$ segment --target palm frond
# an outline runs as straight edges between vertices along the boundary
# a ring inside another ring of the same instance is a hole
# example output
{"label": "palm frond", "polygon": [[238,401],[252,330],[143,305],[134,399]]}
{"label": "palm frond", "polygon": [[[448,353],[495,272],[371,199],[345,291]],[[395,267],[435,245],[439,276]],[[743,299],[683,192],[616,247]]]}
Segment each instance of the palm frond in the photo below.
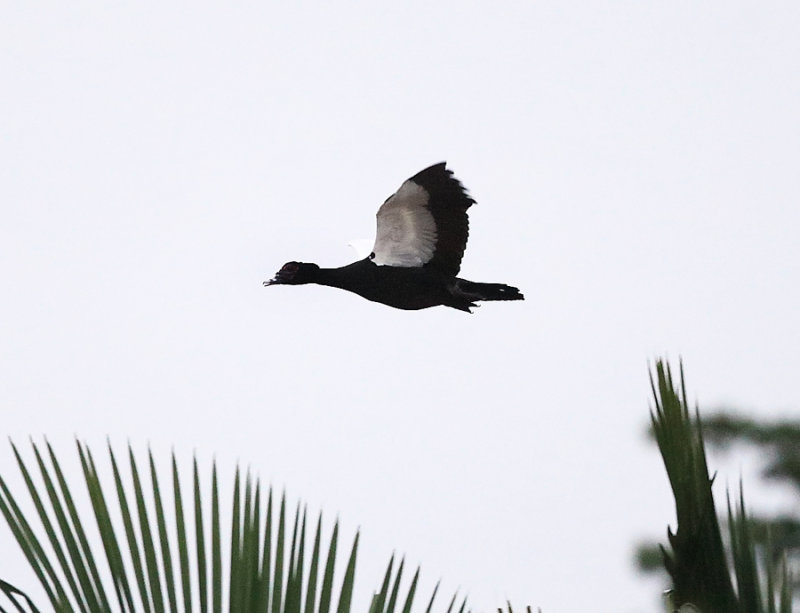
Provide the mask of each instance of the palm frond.
{"label": "palm frond", "polygon": [[[5,613],[12,610],[18,613],[41,613],[38,609],[27,595],[17,588],[7,582],[0,580],[0,592],[7,600],[6,606],[3,606],[3,600],[0,598],[0,613]],[[12,606],[13,609],[7,608]]]}
{"label": "palm frond", "polygon": [[[675,500],[678,529],[674,533],[668,528],[669,551],[662,547],[665,566],[672,578],[673,588],[669,607],[694,607],[704,613],[791,613],[790,581],[785,561],[779,569],[770,563],[765,570],[766,588],[762,583],[752,525],[746,513],[741,484],[738,508],[734,510],[728,497],[729,531],[732,563],[737,587],[734,591],[729,570],[729,562],[723,543],[712,492],[713,478],[709,477],[701,423],[698,409],[692,417],[688,407],[682,365],[680,372],[680,386],[676,385],[668,364],[660,360],[656,364],[656,381],[650,376],[655,405],[651,415],[653,429],[664,463]],[[780,586],[779,605],[775,598],[776,586]]]}
{"label": "palm frond", "polygon": [[656,364],[656,381],[651,380],[655,407],[651,414],[653,429],[664,463],[675,500],[678,527],[675,533],[668,529],[668,538],[671,550],[662,549],[665,565],[672,578],[675,603],[678,607],[689,602],[704,611],[734,613],[739,610],[739,604],[728,574],[727,563],[716,513],[698,414],[693,420],[689,412],[682,369],[680,387],[676,386],[669,366],[659,360]]}
{"label": "palm frond", "polygon": [[[339,534],[338,520],[333,525],[326,552],[324,547],[322,514],[316,521],[309,555],[306,510],[298,504],[291,525],[287,522],[286,497],[282,494],[275,518],[272,488],[263,493],[259,482],[248,473],[234,472],[229,541],[223,549],[222,514],[216,462],[211,464],[210,505],[205,505],[198,463],[193,459],[190,509],[186,508],[176,454],[171,454],[171,487],[163,490],[153,454],[147,450],[147,472],[141,473],[133,449],[128,445],[128,474],[124,475],[113,449],[108,445],[112,487],[102,485],[92,453],[84,443],[75,442],[94,522],[79,514],[77,502],[52,447],[45,441],[46,455],[34,441],[31,445],[40,485],[13,442],[12,449],[41,530],[37,531],[0,475],[0,511],[43,588],[51,609],[59,613],[103,613],[112,611],[156,613],[179,612],[222,613],[224,603],[230,613],[330,613],[334,595],[334,577]],[[399,596],[404,562],[394,574],[392,556],[382,584],[372,600],[372,613],[394,613]],[[336,613],[349,613],[353,594],[359,537],[356,533],[338,592]],[[0,580],[0,591],[13,611],[39,611],[21,590]],[[410,613],[419,575],[418,569],[406,593],[402,613]],[[93,522],[98,534],[93,540],[87,529]],[[223,567],[223,550],[227,553],[228,568]],[[165,496],[173,498],[171,508]]]}

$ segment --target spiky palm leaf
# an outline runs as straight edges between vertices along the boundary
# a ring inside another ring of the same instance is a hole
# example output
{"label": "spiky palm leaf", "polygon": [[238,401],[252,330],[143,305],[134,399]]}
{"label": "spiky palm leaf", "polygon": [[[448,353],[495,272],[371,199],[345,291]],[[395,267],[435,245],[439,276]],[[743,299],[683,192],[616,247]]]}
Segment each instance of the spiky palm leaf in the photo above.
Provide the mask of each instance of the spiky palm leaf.
{"label": "spiky palm leaf", "polygon": [[[134,452],[128,447],[130,478],[127,486],[111,446],[108,450],[114,483],[112,491],[102,486],[91,450],[82,442],[76,445],[105,561],[95,555],[87,532],[90,521],[79,515],[71,490],[50,444],[46,442],[47,463],[38,445],[31,443],[42,485],[38,485],[14,443],[12,449],[45,536],[41,539],[0,475],[0,509],[56,613],[135,612],[155,613],[178,612],[221,613],[224,608],[231,613],[330,613],[334,592],[334,575],[339,537],[338,521],[334,524],[323,561],[322,516],[318,516],[310,556],[306,552],[307,514],[298,504],[291,530],[291,540],[287,539],[286,501],[275,502],[271,488],[264,494],[258,480],[235,471],[228,569],[223,569],[223,540],[216,464],[212,465],[210,509],[204,506],[197,461],[193,461],[193,519],[187,514],[176,458],[172,455],[172,510],[166,510],[153,455],[148,451],[149,489],[143,484]],[[382,586],[372,599],[370,613],[395,613],[404,563],[400,562],[390,594],[387,590],[393,575],[391,559]],[[339,590],[336,613],[350,613],[359,536],[355,535]],[[0,589],[16,611],[39,611],[25,594],[0,580]],[[418,568],[405,596],[402,613],[410,613],[419,575]],[[108,494],[116,497],[119,516],[112,516]]]}
{"label": "spiky palm leaf", "polygon": [[[680,372],[680,385],[676,385],[668,364],[660,360],[656,364],[656,380],[650,375],[655,407],[651,414],[653,430],[663,459],[676,504],[677,526],[675,533],[668,529],[669,551],[662,547],[664,563],[674,582],[668,610],[691,610],[691,606],[703,613],[791,613],[790,580],[785,562],[779,570],[770,564],[766,570],[766,589],[762,588],[757,566],[755,547],[741,492],[737,512],[733,512],[729,500],[728,508],[733,567],[737,581],[737,591],[733,588],[711,488],[714,480],[709,476],[699,412],[692,416],[687,401],[682,365]],[[774,594],[776,583],[780,583],[780,604],[776,605]],[[766,603],[761,597],[766,592]]]}

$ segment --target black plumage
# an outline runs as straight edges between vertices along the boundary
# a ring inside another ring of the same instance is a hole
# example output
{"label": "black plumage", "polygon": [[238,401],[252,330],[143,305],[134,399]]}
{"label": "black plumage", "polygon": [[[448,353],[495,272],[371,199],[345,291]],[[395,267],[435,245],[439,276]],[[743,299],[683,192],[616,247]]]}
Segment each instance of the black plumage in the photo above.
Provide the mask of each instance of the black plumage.
{"label": "black plumage", "polygon": [[442,305],[469,312],[477,301],[520,300],[525,299],[517,288],[502,284],[472,282],[457,277],[469,234],[468,209],[475,202],[443,162],[418,173],[406,181],[380,208],[377,215],[377,233],[375,245],[370,257],[339,268],[320,268],[317,264],[289,262],[265,285],[297,285],[311,283],[340,288],[357,294],[367,299],[401,309],[414,310]]}
{"label": "black plumage", "polygon": [[458,274],[469,235],[469,224],[467,210],[475,201],[466,192],[462,185],[446,167],[446,163],[442,162],[420,172],[409,180],[423,187],[430,195],[428,206],[435,220],[437,232],[436,250],[433,259],[426,265],[453,276]]}

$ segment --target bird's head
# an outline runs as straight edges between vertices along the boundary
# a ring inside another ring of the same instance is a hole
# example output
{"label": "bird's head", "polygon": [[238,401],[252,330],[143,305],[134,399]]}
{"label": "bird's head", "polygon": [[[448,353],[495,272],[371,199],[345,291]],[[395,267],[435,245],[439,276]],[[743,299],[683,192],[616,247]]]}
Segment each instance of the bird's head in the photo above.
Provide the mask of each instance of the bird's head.
{"label": "bird's head", "polygon": [[292,261],[287,263],[277,272],[273,278],[263,283],[265,287],[270,285],[283,284],[296,285],[310,283],[314,282],[319,268],[316,264],[297,262]]}

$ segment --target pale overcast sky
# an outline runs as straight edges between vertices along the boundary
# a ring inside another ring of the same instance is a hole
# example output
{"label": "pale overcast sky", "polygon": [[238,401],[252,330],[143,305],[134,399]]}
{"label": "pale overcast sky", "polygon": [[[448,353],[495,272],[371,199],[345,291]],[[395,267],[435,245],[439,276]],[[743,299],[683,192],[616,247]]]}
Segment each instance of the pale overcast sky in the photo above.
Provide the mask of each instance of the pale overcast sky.
{"label": "pale overcast sky", "polygon": [[[797,411],[800,280],[800,6],[795,2],[549,2],[165,4],[127,5],[3,4],[0,26],[0,398],[5,432],[18,442],[45,434],[67,456],[75,434],[101,450],[106,438],[144,450],[148,441],[163,460],[172,445],[182,457],[218,458],[226,471],[238,460],[330,517],[339,513],[348,540],[361,525],[362,543],[355,612],[363,611],[392,549],[423,565],[423,596],[440,576],[446,593],[460,586],[476,609],[489,611],[509,600],[555,613],[583,611],[646,612],[658,610],[659,583],[636,576],[630,557],[636,539],[662,537],[675,516],[663,467],[644,437],[649,399],[647,362],[660,355],[684,358],[691,394],[706,410],[726,402],[767,415]],[[335,267],[354,259],[348,241],[374,235],[375,210],[409,175],[445,159],[476,198],[462,277],[519,286],[526,302],[484,304],[473,316],[443,308],[405,313],[327,287],[261,287],[285,261],[296,259]],[[7,529],[0,527],[0,578],[32,586]],[[3,477],[16,474],[11,452],[0,448]],[[736,481],[740,465],[733,461],[724,476]]]}

